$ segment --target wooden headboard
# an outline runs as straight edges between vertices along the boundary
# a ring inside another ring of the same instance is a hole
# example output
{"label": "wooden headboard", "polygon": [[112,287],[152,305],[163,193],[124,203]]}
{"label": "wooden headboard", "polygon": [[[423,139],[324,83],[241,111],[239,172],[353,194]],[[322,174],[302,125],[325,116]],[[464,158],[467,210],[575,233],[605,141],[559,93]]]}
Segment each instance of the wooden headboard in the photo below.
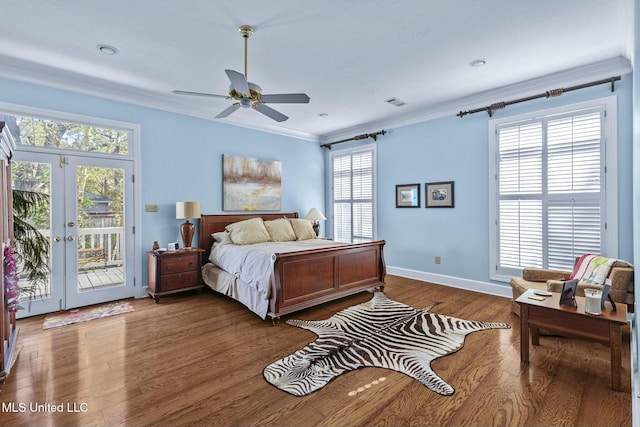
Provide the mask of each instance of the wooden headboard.
{"label": "wooden headboard", "polygon": [[232,223],[248,219],[259,217],[265,220],[271,220],[281,218],[298,218],[298,212],[291,213],[258,213],[236,214],[217,214],[201,215],[200,219],[199,230],[198,247],[206,251],[203,257],[203,263],[208,259],[210,250],[214,241],[211,235],[216,232],[224,231],[226,226]]}

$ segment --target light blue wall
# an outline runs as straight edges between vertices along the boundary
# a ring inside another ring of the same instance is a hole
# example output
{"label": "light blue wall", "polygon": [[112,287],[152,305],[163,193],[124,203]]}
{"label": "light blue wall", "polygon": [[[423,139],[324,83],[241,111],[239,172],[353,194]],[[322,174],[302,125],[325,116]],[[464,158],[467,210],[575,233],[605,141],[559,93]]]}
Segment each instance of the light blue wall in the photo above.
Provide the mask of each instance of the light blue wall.
{"label": "light blue wall", "polygon": [[[141,194],[136,196],[142,213],[137,229],[141,234],[142,281],[146,285],[146,252],[156,239],[162,245],[172,241],[182,242],[177,229],[182,220],[175,220],[175,201],[200,200],[202,213],[222,213],[222,154],[230,154],[280,160],[282,164],[282,212],[298,211],[302,217],[312,207],[323,207],[325,191],[324,180],[324,151],[317,143],[228,125],[220,122],[215,122],[80,94],[0,78],[0,102],[134,123],[141,126]],[[158,213],[144,213],[145,204],[158,204]]]}
{"label": "light blue wall", "polygon": [[[488,185],[488,117],[484,112],[462,118],[449,116],[395,129],[387,129],[388,133],[377,140],[378,173],[378,237],[386,240],[385,255],[387,265],[402,268],[489,283]],[[55,89],[0,79],[0,101],[135,123],[141,125],[141,209],[146,204],[158,204],[159,213],[142,213],[141,235],[142,249],[146,250],[155,239],[164,244],[170,241],[179,241],[178,226],[181,221],[175,219],[175,200],[201,200],[203,213],[222,212],[221,154],[233,154],[282,160],[283,166],[283,211],[297,211],[304,215],[311,206],[325,206],[325,166],[326,150],[311,142],[255,131],[214,122]],[[632,260],[632,129],[631,76],[625,76],[615,86],[618,99],[619,257]],[[395,185],[455,180],[455,209],[395,209]],[[497,112],[493,117],[503,117],[611,95],[607,84],[569,93],[558,98],[518,104]],[[434,256],[441,256],[442,264],[434,264]]]}
{"label": "light blue wall", "polygon": [[[449,116],[391,130],[378,140],[378,236],[388,242],[385,248],[385,259],[388,266],[489,283],[489,177],[488,116],[485,112],[463,117]],[[615,94],[618,100],[618,191],[619,257],[631,261],[633,256],[632,229],[632,83],[631,76],[625,76],[616,85]],[[455,208],[424,209],[424,200],[420,209],[395,208],[395,184],[420,183],[424,199],[424,182],[455,181]],[[556,99],[544,99],[510,106],[494,114],[494,119],[612,95],[609,84],[586,89],[567,93]],[[435,264],[434,256],[441,256],[441,264]]]}
{"label": "light blue wall", "polygon": [[324,172],[323,153],[316,143],[281,136],[153,110],[153,120],[162,120],[163,126],[143,126],[142,169],[142,205],[149,203],[159,205],[159,213],[142,213],[145,241],[150,245],[153,240],[159,240],[162,246],[171,241],[181,242],[177,226],[184,221],[175,219],[175,202],[181,200],[200,200],[202,213],[222,213],[222,154],[229,154],[277,160],[282,161],[282,212],[298,211],[302,217],[313,206],[323,206],[325,189],[323,183]]}

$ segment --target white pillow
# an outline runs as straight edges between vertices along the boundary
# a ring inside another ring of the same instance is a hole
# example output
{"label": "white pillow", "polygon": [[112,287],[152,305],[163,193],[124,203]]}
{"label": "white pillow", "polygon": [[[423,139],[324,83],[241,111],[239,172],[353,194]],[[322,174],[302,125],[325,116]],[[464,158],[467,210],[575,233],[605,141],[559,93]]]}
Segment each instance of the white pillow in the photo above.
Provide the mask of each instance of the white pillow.
{"label": "white pillow", "polygon": [[214,239],[214,242],[220,245],[230,244],[234,244],[230,237],[229,233],[225,231],[221,231],[223,232],[217,232],[212,234],[212,238]]}
{"label": "white pillow", "polygon": [[302,219],[291,218],[289,220],[292,226],[296,236],[296,240],[302,240],[314,239],[318,238],[313,228],[310,220]]}
{"label": "white pillow", "polygon": [[266,242],[270,241],[270,236],[263,222],[262,218],[251,218],[251,219],[240,221],[229,225],[225,227],[233,243],[238,245],[242,245]]}
{"label": "white pillow", "polygon": [[264,224],[270,236],[272,241],[276,242],[295,241],[296,239],[296,235],[292,226],[288,219],[284,218],[280,218],[274,220],[264,221]]}

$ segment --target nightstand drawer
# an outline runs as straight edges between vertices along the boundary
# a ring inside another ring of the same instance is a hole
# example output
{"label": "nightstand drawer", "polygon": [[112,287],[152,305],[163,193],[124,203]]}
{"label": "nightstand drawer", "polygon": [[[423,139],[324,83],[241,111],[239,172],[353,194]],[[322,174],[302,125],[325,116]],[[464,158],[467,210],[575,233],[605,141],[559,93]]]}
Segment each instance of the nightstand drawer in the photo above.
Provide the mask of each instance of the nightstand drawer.
{"label": "nightstand drawer", "polygon": [[172,274],[181,272],[185,272],[197,270],[199,266],[199,260],[198,256],[194,255],[188,256],[181,256],[166,258],[161,258],[159,261],[159,268],[162,275],[168,274]]}
{"label": "nightstand drawer", "polygon": [[198,271],[192,271],[190,272],[185,272],[174,274],[161,275],[160,279],[160,291],[163,292],[189,287],[200,285]]}

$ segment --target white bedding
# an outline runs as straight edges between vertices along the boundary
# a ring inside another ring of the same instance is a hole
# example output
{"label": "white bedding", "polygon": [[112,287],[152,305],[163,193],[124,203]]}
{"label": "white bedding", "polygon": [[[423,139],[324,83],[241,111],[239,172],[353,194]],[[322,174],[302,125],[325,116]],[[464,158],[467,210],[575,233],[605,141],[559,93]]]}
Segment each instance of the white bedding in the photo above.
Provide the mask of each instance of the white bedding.
{"label": "white bedding", "polygon": [[[266,318],[271,288],[271,281],[276,253],[285,253],[341,245],[331,240],[319,239],[310,239],[301,241],[279,242],[270,242],[242,245],[214,243],[209,259],[215,269],[208,263],[203,268],[203,279],[212,289],[229,296],[241,302],[262,318]],[[223,270],[223,274],[216,270]]]}

